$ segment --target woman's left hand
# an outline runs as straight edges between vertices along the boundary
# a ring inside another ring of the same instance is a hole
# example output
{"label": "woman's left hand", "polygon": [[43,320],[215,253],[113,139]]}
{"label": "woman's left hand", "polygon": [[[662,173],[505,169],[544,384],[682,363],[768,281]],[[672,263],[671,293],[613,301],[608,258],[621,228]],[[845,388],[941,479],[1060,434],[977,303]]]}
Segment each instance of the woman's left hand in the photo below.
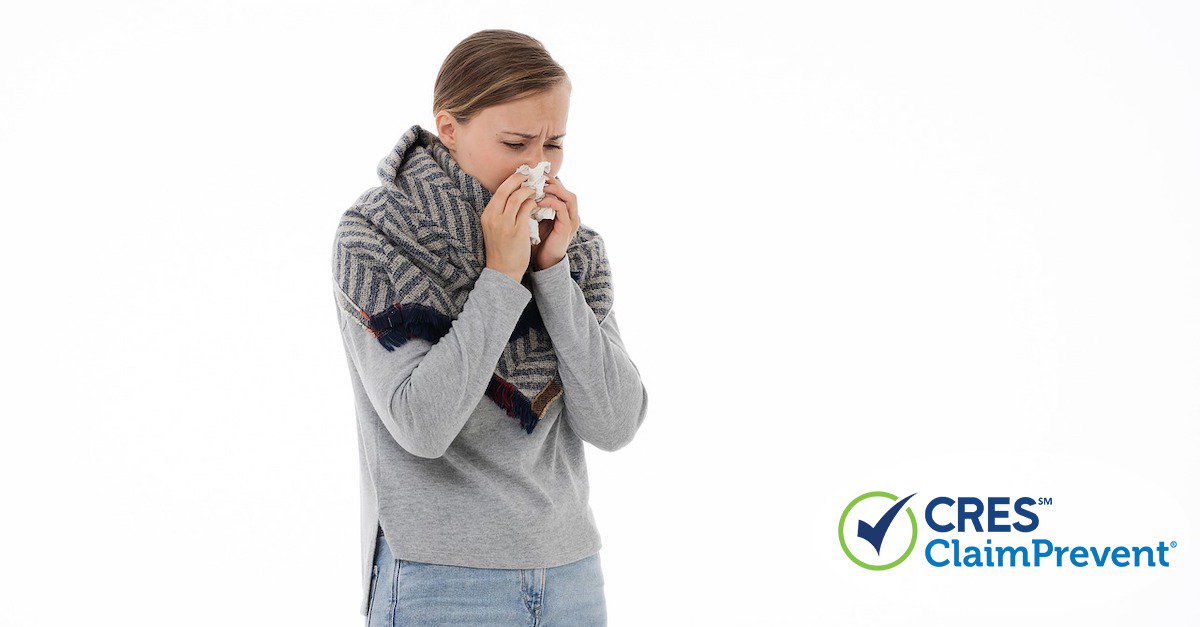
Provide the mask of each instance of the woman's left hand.
{"label": "woman's left hand", "polygon": [[538,224],[541,242],[533,247],[533,262],[535,270],[545,269],[561,261],[566,254],[568,245],[573,238],[580,225],[576,195],[564,187],[557,176],[542,187],[546,195],[537,205],[552,207],[556,212],[553,220],[541,220]]}

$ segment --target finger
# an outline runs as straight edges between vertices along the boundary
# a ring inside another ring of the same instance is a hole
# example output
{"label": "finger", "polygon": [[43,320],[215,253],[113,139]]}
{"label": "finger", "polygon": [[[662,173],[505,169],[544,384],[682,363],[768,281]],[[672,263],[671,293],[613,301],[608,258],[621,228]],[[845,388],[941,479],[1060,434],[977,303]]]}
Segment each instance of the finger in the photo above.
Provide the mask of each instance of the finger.
{"label": "finger", "polygon": [[509,195],[522,186],[522,184],[528,180],[528,175],[514,171],[499,186],[495,195],[503,197]]}
{"label": "finger", "polygon": [[565,202],[568,211],[567,212],[570,220],[573,224],[578,225],[580,221],[578,213],[578,202],[573,195],[570,199]]}
{"label": "finger", "polygon": [[515,190],[509,195],[504,207],[502,214],[510,223],[515,223],[517,218],[517,214],[525,204],[527,200],[531,201],[535,191],[531,188],[525,186]]}
{"label": "finger", "polygon": [[551,207],[555,210],[556,218],[570,215],[567,213],[568,207],[566,203],[556,196],[548,194],[542,201],[538,202],[539,206]]}
{"label": "finger", "polygon": [[574,197],[574,194],[568,190],[559,182],[548,182],[542,189],[548,193],[552,193],[565,200]]}
{"label": "finger", "polygon": [[548,184],[543,188],[547,193],[547,197],[552,195],[565,204],[565,210],[560,211],[556,206],[556,220],[568,219],[572,224],[578,224],[579,220],[578,215],[578,201],[575,195],[560,184]]}
{"label": "finger", "polygon": [[515,222],[518,226],[523,226],[527,225],[532,211],[537,208],[538,204],[532,197],[528,197],[520,206],[516,213]]}
{"label": "finger", "polygon": [[517,202],[510,204],[513,194],[523,189],[532,189],[522,184],[528,180],[528,176],[519,172],[515,172],[507,177],[498,187],[496,192],[492,197],[504,199],[502,204],[499,208],[498,213],[502,214],[506,214],[518,207],[519,203],[523,199],[517,199]]}

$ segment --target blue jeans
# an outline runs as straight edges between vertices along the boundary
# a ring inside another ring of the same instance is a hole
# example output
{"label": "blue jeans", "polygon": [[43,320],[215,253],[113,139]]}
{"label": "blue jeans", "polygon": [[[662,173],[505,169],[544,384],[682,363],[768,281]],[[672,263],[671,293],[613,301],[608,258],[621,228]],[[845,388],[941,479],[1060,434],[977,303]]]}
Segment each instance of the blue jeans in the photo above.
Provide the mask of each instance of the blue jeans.
{"label": "blue jeans", "polygon": [[542,626],[606,626],[606,609],[599,553],[557,567],[520,569],[491,569],[427,563],[394,558],[381,531],[375,555],[366,623],[368,627],[395,627],[403,625]]}

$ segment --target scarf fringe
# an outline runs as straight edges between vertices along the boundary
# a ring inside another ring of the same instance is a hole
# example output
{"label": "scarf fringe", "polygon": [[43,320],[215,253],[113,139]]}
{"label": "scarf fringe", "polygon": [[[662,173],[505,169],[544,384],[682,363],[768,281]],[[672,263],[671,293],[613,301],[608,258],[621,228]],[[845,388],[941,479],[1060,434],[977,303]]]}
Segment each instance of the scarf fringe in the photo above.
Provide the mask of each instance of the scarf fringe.
{"label": "scarf fringe", "polygon": [[486,391],[486,395],[507,412],[509,416],[519,420],[521,428],[531,434],[538,423],[539,418],[532,410],[530,401],[523,395],[519,393],[513,385],[496,374],[493,374]]}
{"label": "scarf fringe", "polygon": [[[417,303],[395,303],[382,312],[369,316],[360,309],[360,314],[366,321],[367,327],[387,350],[392,351],[414,337],[435,343],[450,331],[452,321],[449,317],[433,308]],[[511,417],[519,420],[521,428],[531,434],[540,419],[533,411],[530,401],[511,384],[494,372],[485,393]],[[521,316],[526,330],[530,324],[541,326],[540,316],[534,310],[531,315]],[[523,335],[525,329],[518,329],[513,333]]]}
{"label": "scarf fringe", "polygon": [[452,322],[449,317],[430,307],[417,303],[410,303],[406,305],[395,303],[380,313],[367,317],[367,326],[384,347],[390,351],[406,343],[408,339],[415,337],[435,342],[449,332]]}

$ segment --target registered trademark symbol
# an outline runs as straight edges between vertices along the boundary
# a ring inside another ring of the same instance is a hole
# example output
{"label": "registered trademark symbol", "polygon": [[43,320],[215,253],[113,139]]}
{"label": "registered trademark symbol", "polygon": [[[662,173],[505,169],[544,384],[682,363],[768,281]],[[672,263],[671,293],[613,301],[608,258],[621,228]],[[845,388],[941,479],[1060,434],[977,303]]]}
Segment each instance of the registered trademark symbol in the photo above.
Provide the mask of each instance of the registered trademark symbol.
{"label": "registered trademark symbol", "polygon": [[1175,548],[1177,547],[1177,543],[1176,541],[1172,541],[1170,544],[1171,548]]}

